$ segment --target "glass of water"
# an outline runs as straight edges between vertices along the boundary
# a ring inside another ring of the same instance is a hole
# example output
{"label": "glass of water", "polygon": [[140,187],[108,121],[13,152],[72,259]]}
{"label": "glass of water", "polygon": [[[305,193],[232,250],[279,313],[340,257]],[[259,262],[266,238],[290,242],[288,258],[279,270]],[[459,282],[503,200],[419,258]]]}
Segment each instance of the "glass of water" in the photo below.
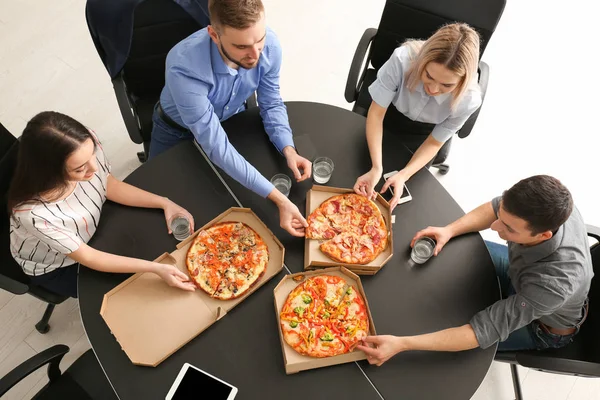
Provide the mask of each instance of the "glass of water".
{"label": "glass of water", "polygon": [[325,157],[317,157],[313,162],[313,178],[316,183],[322,184],[326,183],[330,180],[332,173],[334,169],[334,165],[333,161],[329,158]]}
{"label": "glass of water", "polygon": [[287,197],[289,196],[290,191],[292,183],[291,178],[288,176],[284,174],[277,174],[272,177],[270,182],[274,185],[277,190],[278,190]]}
{"label": "glass of water", "polygon": [[417,240],[414,244],[411,254],[411,258],[414,262],[418,264],[422,264],[426,262],[433,254],[436,245],[436,241],[429,237],[422,237]]}
{"label": "glass of water", "polygon": [[189,223],[188,219],[181,215],[175,215],[171,220],[169,225],[175,238],[180,241],[184,240],[190,236],[191,232],[190,221]]}

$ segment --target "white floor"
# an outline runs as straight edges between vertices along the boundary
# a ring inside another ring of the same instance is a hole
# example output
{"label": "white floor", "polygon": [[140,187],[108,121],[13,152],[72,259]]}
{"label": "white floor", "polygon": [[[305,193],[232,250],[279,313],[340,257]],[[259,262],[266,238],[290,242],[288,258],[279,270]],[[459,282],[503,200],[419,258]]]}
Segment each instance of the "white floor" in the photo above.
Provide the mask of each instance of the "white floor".
{"label": "white floor", "polygon": [[[594,120],[600,105],[597,94],[597,5],[589,0],[573,0],[566,3],[553,0],[511,0],[483,58],[492,68],[486,100],[475,128],[467,140],[455,140],[450,158],[451,172],[446,176],[436,176],[466,211],[500,193],[521,178],[542,173],[554,175],[568,186],[588,223],[600,225],[600,210],[593,196],[598,196],[596,154],[600,149],[600,130]],[[109,78],[90,40],[85,21],[83,0],[0,0],[0,120],[14,135],[19,135],[29,118],[43,110],[57,110],[75,117],[98,133],[111,160],[114,174],[122,178],[139,166],[135,153],[140,148],[129,140],[116,103]],[[365,28],[377,26],[385,0],[306,0],[302,1],[264,0],[269,24],[277,33],[284,47],[284,63],[280,82],[284,100],[311,100],[350,108],[343,98],[346,77],[356,44]],[[28,296],[15,297],[0,290],[0,377],[28,357],[56,343],[63,343],[72,347],[61,367],[66,367],[89,347],[79,317],[77,301],[69,301],[57,308],[51,320],[52,330],[46,335],[39,335],[33,326],[43,311],[43,304]],[[526,399],[563,400],[600,399],[600,380],[559,376],[521,369]],[[494,363],[473,399],[512,399],[512,385],[508,365]],[[6,399],[29,399],[45,382],[44,371],[39,371],[8,393]],[[498,240],[492,232],[484,232],[486,239]]]}

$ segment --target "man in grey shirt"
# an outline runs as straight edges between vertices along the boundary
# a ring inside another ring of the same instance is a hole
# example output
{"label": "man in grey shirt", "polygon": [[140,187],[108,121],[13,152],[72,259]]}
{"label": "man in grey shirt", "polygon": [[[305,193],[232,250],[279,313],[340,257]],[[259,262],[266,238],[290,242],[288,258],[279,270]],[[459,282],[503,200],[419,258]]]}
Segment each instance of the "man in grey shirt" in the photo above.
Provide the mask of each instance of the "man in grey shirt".
{"label": "man in grey shirt", "polygon": [[446,243],[453,237],[490,228],[508,242],[508,246],[486,242],[502,288],[502,299],[476,314],[468,324],[431,333],[407,337],[384,335],[367,337],[358,348],[366,353],[370,363],[380,365],[396,354],[407,350],[460,351],[477,347],[486,348],[499,341],[499,351],[561,347],[571,342],[587,314],[587,296],[593,274],[591,257],[585,224],[579,212],[574,206],[570,191],[555,178],[543,174],[522,180],[498,197],[474,210],[445,227],[429,227],[417,233],[411,244],[423,236],[433,237],[438,242],[433,255],[438,254]]}

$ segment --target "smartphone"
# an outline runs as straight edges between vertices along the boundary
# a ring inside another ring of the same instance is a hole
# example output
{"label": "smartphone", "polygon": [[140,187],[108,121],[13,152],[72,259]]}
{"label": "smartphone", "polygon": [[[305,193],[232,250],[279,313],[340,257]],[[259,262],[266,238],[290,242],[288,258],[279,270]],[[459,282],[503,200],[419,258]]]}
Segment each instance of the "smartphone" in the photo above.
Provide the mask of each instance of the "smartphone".
{"label": "smartphone", "polygon": [[199,391],[210,395],[211,400],[232,400],[237,396],[238,389],[230,384],[188,363],[185,363],[181,369],[166,397],[166,400],[185,400],[202,397]]}
{"label": "smartphone", "polygon": [[[403,192],[398,203],[398,204],[402,204],[412,200],[412,197],[405,183],[403,187]],[[399,171],[393,171],[383,175],[384,180],[386,180],[397,173]],[[390,185],[389,190],[392,195],[394,194],[394,190],[392,186],[391,187]]]}

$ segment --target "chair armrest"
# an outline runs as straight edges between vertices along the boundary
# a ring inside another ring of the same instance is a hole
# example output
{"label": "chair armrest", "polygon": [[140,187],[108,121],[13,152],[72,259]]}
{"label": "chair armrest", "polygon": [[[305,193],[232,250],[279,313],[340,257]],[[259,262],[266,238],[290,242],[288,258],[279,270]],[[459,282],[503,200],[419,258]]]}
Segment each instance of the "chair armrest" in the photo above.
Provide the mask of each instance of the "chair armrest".
{"label": "chair armrest", "polygon": [[143,139],[137,118],[134,114],[133,107],[128,95],[126,85],[123,79],[122,72],[112,80],[114,90],[119,108],[123,118],[125,125],[130,137],[133,142],[139,144],[143,143]]}
{"label": "chair armrest", "polygon": [[586,228],[588,236],[590,236],[594,238],[600,242],[600,228],[598,228],[598,227],[586,224]]}
{"label": "chair armrest", "polygon": [[[356,101],[358,94],[359,75],[363,62],[364,62],[366,53],[373,39],[377,33],[377,29],[373,28],[367,28],[363,34],[356,49],[349,72],[345,90],[345,100],[350,103]],[[362,76],[360,80],[362,81]]]}
{"label": "chair armrest", "polygon": [[458,132],[458,135],[461,139],[466,137],[470,134],[475,123],[477,119],[485,98],[486,93],[488,84],[489,76],[489,66],[484,62],[480,60],[479,69],[479,76],[478,83],[480,87],[481,91],[482,103],[478,109],[470,116]]}
{"label": "chair armrest", "polygon": [[27,293],[29,289],[28,285],[15,280],[4,275],[0,275],[0,288],[8,291],[12,293],[17,295],[21,295]]}
{"label": "chair armrest", "polygon": [[48,375],[50,383],[62,375],[59,366],[60,362],[65,354],[69,351],[69,347],[61,344],[49,348],[35,355],[22,363],[0,379],[0,398],[14,386],[26,377],[44,365],[49,364],[48,369]]}

